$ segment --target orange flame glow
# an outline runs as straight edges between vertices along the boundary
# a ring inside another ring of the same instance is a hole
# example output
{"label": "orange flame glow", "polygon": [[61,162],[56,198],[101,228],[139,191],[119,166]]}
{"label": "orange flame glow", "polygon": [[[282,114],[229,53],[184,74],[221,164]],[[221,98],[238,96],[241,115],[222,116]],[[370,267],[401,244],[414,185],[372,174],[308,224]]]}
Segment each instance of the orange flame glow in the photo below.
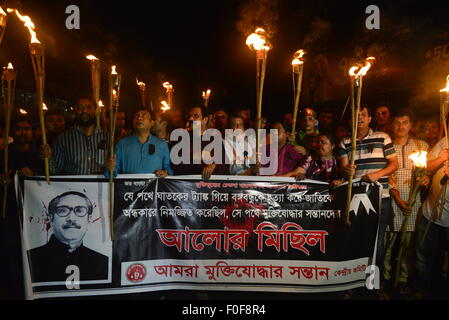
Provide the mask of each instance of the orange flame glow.
{"label": "orange flame glow", "polygon": [[6,16],[7,14],[6,13],[0,5],[0,14]]}
{"label": "orange flame glow", "polygon": [[447,77],[447,82],[446,87],[439,91],[442,92],[449,92],[449,74]]}
{"label": "orange flame glow", "polygon": [[14,69],[12,63],[8,63],[7,69],[9,69],[13,70]]}
{"label": "orange flame glow", "polygon": [[89,55],[85,57],[89,60],[100,60],[93,55]]}
{"label": "orange flame glow", "polygon": [[117,75],[116,67],[114,64],[111,68],[111,75]]}
{"label": "orange flame glow", "polygon": [[35,26],[30,17],[21,15],[19,11],[17,9],[13,9],[9,8],[6,10],[11,13],[11,12],[15,12],[17,17],[23,22],[24,22],[24,26],[29,30],[31,37],[31,43],[40,43],[36,36],[36,32],[34,31],[35,27]]}
{"label": "orange flame glow", "polygon": [[136,78],[136,82],[138,86],[144,89],[145,89],[146,84],[145,83],[140,81]]}
{"label": "orange flame glow", "polygon": [[208,88],[206,92],[204,91],[202,91],[202,97],[204,98],[208,98],[211,94],[211,90],[209,89]]}
{"label": "orange flame glow", "polygon": [[302,59],[303,55],[304,57],[305,51],[303,50],[298,50],[293,56],[292,64],[293,66],[302,64],[304,63]]}
{"label": "orange flame glow", "polygon": [[102,101],[103,100],[99,100],[98,105],[100,107],[104,107],[104,105]]}
{"label": "orange flame glow", "polygon": [[19,112],[24,115],[28,114],[27,113],[27,111],[26,110],[21,108],[20,110],[19,108]]}
{"label": "orange flame glow", "polygon": [[246,43],[250,48],[250,49],[258,51],[264,50],[266,51],[270,50],[271,46],[268,42],[266,38],[266,34],[265,30],[259,27],[254,31],[256,32],[251,34],[247,37],[246,42]]}
{"label": "orange flame glow", "polygon": [[419,151],[410,155],[408,158],[412,160],[415,166],[419,168],[426,168],[427,164],[427,152],[425,151]]}
{"label": "orange flame glow", "polygon": [[352,66],[349,71],[349,75],[353,77],[356,77],[365,76],[368,71],[371,67],[372,65],[371,60],[375,60],[375,58],[373,57],[369,57],[364,61],[366,61],[365,66],[361,67],[359,65],[357,66]]}
{"label": "orange flame glow", "polygon": [[161,109],[163,112],[164,112],[170,109],[170,107],[166,101],[161,101],[162,106]]}
{"label": "orange flame glow", "polygon": [[48,111],[48,109],[45,103],[43,103],[43,108],[41,108],[45,111]]}
{"label": "orange flame glow", "polygon": [[163,85],[163,86],[166,90],[167,92],[171,92],[173,90],[173,86],[168,82],[164,82]]}

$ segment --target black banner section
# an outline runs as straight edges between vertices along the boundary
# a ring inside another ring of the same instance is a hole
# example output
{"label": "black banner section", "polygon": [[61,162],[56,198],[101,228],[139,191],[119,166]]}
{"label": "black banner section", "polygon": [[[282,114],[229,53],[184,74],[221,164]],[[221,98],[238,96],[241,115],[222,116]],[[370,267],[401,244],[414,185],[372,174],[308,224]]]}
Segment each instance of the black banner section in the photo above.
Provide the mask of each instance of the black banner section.
{"label": "black banner section", "polygon": [[111,240],[109,232],[108,184],[106,180],[87,176],[72,178],[54,178],[50,186],[41,178],[25,178],[19,199],[22,211],[22,239],[24,251],[24,270],[28,298],[100,295],[176,289],[296,292],[333,292],[364,286],[366,277],[370,275],[378,224],[381,186],[376,183],[354,182],[351,206],[351,227],[345,226],[342,218],[346,204],[346,186],[331,189],[328,185],[315,181],[297,181],[271,178],[250,180],[234,176],[232,180],[162,179],[135,176],[130,177],[118,177],[114,184],[114,220],[115,240]]}

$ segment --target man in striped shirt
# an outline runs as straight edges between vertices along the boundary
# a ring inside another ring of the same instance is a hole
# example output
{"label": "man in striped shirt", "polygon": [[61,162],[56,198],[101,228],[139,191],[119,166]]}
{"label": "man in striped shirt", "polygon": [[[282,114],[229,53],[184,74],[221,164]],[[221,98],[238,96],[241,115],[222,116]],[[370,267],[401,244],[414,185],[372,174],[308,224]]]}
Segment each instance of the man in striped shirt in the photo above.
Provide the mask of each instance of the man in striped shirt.
{"label": "man in striped shirt", "polygon": [[355,157],[355,166],[350,166],[351,142],[351,138],[344,138],[340,144],[339,157],[339,164],[342,172],[346,177],[353,176],[364,181],[373,182],[378,181],[383,186],[379,229],[378,234],[376,258],[377,264],[380,267],[384,258],[384,236],[391,214],[391,201],[389,192],[388,177],[398,169],[398,162],[396,153],[393,144],[389,135],[383,132],[373,131],[369,126],[372,119],[370,110],[368,106],[362,105],[358,116],[357,139]]}
{"label": "man in striped shirt", "polygon": [[104,170],[104,164],[108,154],[108,150],[109,134],[98,129],[95,124],[95,103],[90,97],[83,97],[78,100],[74,110],[76,119],[76,123],[75,127],[65,132],[56,139],[53,150],[44,151],[50,158],[49,165],[51,174],[56,175],[82,175],[103,174]]}

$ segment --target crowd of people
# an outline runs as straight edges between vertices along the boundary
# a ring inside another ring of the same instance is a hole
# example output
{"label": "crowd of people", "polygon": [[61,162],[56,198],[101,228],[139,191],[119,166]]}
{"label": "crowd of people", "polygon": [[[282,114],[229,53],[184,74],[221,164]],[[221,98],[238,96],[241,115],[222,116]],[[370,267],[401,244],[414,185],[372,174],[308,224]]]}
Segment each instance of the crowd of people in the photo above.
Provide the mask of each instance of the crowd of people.
{"label": "crowd of people", "polygon": [[[405,108],[393,113],[391,106],[381,105],[372,110],[369,106],[362,104],[358,118],[355,166],[351,165],[350,121],[338,121],[334,109],[305,107],[299,110],[296,134],[292,134],[293,118],[291,112],[273,121],[263,118],[261,128],[277,130],[277,167],[274,176],[316,180],[327,182],[333,187],[344,183],[350,176],[371,182],[379,182],[383,188],[376,258],[381,274],[380,299],[388,299],[392,293],[393,281],[398,280],[397,291],[402,298],[426,298],[435,297],[436,285],[446,278],[447,258],[445,254],[449,237],[449,205],[440,193],[445,175],[449,176],[449,154],[438,117],[416,119],[412,109]],[[244,130],[256,128],[256,120],[248,107],[231,111],[224,108],[193,107],[184,111],[176,110],[155,113],[141,106],[131,115],[122,109],[118,112],[114,136],[115,144],[113,157],[109,156],[108,118],[99,129],[96,124],[96,104],[89,96],[78,98],[74,110],[74,121],[70,124],[59,109],[49,109],[45,115],[47,145],[43,146],[40,131],[33,127],[33,121],[25,116],[13,117],[9,139],[9,173],[1,175],[2,185],[9,185],[8,219],[17,214],[12,184],[14,173],[30,176],[44,174],[44,159],[49,158],[50,175],[90,175],[145,174],[152,173],[161,178],[171,175],[199,174],[204,179],[209,179],[214,175],[259,175],[261,164],[254,160],[257,151],[247,147],[243,154],[238,144],[254,145],[253,141],[246,141],[243,135],[237,135],[234,143],[227,143],[225,129]],[[191,146],[187,163],[178,163],[169,156],[177,144],[169,138],[174,129],[186,129],[191,134],[195,127],[202,135],[210,128],[218,129],[224,140],[222,161],[194,162],[207,144],[202,141],[199,150],[193,148],[193,135],[189,134]],[[417,151],[429,151],[426,178],[421,181],[421,191],[416,202],[410,207],[407,201],[412,181],[413,162],[407,156]],[[400,273],[396,276],[395,269],[398,245],[405,245],[406,253],[400,263]],[[402,221],[408,216],[405,240],[401,242]],[[2,274],[17,273],[17,270],[2,270]],[[2,242],[13,232],[19,233],[17,228],[11,229]],[[351,298],[356,291],[349,291],[343,296]],[[264,136],[263,143],[270,144],[270,136]],[[224,157],[231,158],[230,162],[224,161]],[[3,152],[0,158],[3,167]],[[5,143],[0,141],[0,149]],[[441,205],[434,206],[439,200]]]}

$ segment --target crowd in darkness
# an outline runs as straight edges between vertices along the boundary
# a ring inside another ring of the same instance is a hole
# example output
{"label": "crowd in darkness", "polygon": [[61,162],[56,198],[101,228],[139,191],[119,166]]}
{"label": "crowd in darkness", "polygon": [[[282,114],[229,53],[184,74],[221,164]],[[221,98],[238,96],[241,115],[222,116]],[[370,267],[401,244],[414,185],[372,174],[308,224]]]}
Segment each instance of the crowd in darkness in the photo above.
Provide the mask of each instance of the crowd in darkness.
{"label": "crowd in darkness", "polygon": [[[277,129],[278,137],[277,149],[278,165],[274,176],[323,181],[334,187],[341,185],[351,176],[370,182],[378,181],[383,187],[376,260],[381,273],[381,289],[377,291],[379,300],[393,297],[423,299],[442,294],[447,298],[448,285],[441,287],[442,279],[447,280],[447,257],[446,252],[449,236],[449,205],[444,201],[437,219],[434,213],[434,204],[441,188],[440,179],[449,173],[449,153],[444,142],[442,126],[438,116],[417,119],[411,109],[405,108],[392,112],[394,106],[381,105],[372,107],[362,104],[358,120],[355,165],[350,164],[351,157],[350,120],[339,121],[339,117],[332,108],[303,107],[299,110],[296,133],[292,134],[293,117],[290,112],[277,119],[261,119],[261,129]],[[127,114],[124,107],[118,112],[114,136],[115,141],[114,156],[109,157],[109,121],[106,117],[98,128],[96,124],[95,102],[89,97],[85,96],[78,99],[74,108],[74,120],[71,124],[60,109],[49,109],[45,115],[47,145],[43,146],[39,127],[34,127],[31,119],[25,116],[16,116],[12,120],[9,142],[9,173],[1,175],[2,184],[9,187],[8,213],[2,228],[2,245],[15,238],[20,244],[13,181],[14,174],[29,176],[44,174],[44,158],[49,158],[50,175],[112,175],[137,173],[144,174],[152,173],[161,178],[171,175],[197,174],[209,180],[214,175],[260,175],[261,164],[254,160],[256,153],[252,148],[241,154],[237,145],[252,137],[237,136],[236,142],[226,143],[225,129],[244,130],[256,128],[256,120],[250,108],[208,108],[196,106],[181,111],[174,109],[163,112],[154,112],[143,107],[139,108],[132,114]],[[169,138],[174,129],[185,129],[191,134],[196,124],[203,135],[210,128],[216,128],[223,137],[223,156],[233,158],[231,162],[224,161],[208,163],[193,164],[194,148],[190,148],[190,162],[186,164],[173,163],[170,153],[176,144]],[[421,183],[421,192],[412,208],[407,201],[412,181],[413,162],[407,156],[417,151],[429,151],[426,176]],[[14,297],[20,296],[17,277],[20,277],[20,251],[12,244],[1,254],[19,263],[0,264],[7,270],[0,270],[4,285]],[[402,222],[409,215],[405,240],[406,254],[396,279],[395,264]],[[357,289],[343,293],[340,298],[351,299],[357,295]],[[261,142],[269,146],[271,141],[268,133]],[[400,284],[396,287],[392,286],[395,280]],[[3,149],[0,159],[3,168]],[[0,148],[5,147],[2,139]]]}

